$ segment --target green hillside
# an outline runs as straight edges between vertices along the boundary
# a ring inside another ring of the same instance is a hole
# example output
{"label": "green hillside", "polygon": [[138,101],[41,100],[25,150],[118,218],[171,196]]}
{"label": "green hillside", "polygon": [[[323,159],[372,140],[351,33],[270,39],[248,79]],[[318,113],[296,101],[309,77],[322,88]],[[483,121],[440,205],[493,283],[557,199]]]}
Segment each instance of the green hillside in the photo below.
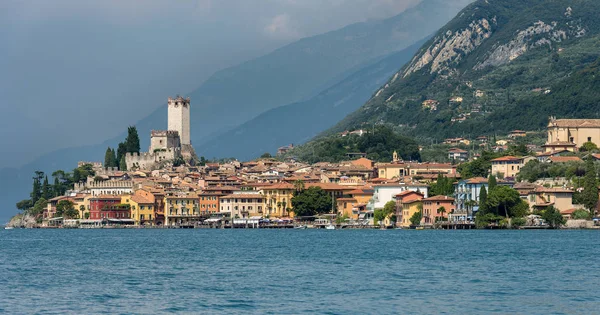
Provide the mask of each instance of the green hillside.
{"label": "green hillside", "polygon": [[[333,136],[342,131],[363,128],[377,124],[387,125],[395,130],[423,141],[459,136],[474,137],[518,129],[534,130],[543,128],[551,114],[560,117],[597,117],[600,110],[597,73],[600,54],[600,1],[586,0],[507,0],[503,1],[483,0],[469,5],[422,47],[412,61],[395,74],[367,103],[321,136]],[[435,110],[422,107],[424,100],[434,100],[440,103]],[[460,97],[463,101],[451,101],[455,97]]]}

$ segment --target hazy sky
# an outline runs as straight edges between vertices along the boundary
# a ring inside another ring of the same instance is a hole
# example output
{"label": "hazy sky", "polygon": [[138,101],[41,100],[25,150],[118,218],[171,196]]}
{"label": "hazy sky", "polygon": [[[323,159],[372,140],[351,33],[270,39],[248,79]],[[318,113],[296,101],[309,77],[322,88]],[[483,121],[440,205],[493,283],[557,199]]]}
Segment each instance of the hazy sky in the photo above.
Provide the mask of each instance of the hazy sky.
{"label": "hazy sky", "polygon": [[18,166],[46,152],[63,147],[100,142],[118,134],[166,101],[167,96],[190,92],[217,70],[257,57],[294,40],[336,29],[355,22],[388,17],[399,13],[420,0],[164,0],[146,0],[142,1],[114,0],[83,1],[79,0],[1,0],[0,5],[0,89],[1,102],[0,129],[4,134],[3,153],[14,152],[0,155],[0,166]]}

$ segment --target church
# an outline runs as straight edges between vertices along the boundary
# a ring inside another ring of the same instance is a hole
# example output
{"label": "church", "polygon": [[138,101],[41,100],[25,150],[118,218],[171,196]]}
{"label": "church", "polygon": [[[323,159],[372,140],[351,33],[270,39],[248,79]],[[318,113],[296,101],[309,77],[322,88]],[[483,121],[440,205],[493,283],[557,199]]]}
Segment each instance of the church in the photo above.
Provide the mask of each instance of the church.
{"label": "church", "polygon": [[167,130],[152,130],[151,134],[149,151],[141,153],[127,153],[126,158],[127,169],[132,170],[136,169],[147,170],[155,169],[181,158],[185,161],[190,161],[196,159],[195,153],[191,144],[190,133],[190,98],[185,98],[178,96],[174,98],[168,97],[168,123]]}
{"label": "church", "polygon": [[547,127],[547,133],[548,135],[547,142],[544,146],[545,152],[560,151],[565,150],[572,151],[576,151],[587,142],[592,142],[600,146],[600,119],[556,119],[556,117],[550,117],[548,126]]}

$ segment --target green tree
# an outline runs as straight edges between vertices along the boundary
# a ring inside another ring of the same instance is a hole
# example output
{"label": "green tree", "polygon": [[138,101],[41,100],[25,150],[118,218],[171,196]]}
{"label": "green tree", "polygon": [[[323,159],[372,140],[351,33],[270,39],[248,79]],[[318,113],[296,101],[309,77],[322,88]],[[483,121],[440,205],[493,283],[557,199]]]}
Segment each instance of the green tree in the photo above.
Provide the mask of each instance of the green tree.
{"label": "green tree", "polygon": [[125,156],[127,152],[127,147],[125,143],[123,142],[122,142],[118,144],[118,145],[116,153],[116,162],[119,163]]}
{"label": "green tree", "polygon": [[374,212],[374,216],[375,224],[379,223],[383,223],[384,220],[394,214],[395,214],[396,210],[396,202],[394,201],[388,201],[384,206],[384,208],[380,209],[376,209]]}
{"label": "green tree", "polygon": [[117,165],[118,167],[115,153],[116,154],[114,150],[109,147],[108,147],[105,153],[105,160],[104,164],[105,168],[117,167]]}
{"label": "green tree", "polygon": [[442,216],[438,219],[441,221],[444,221],[444,214],[448,211],[445,209],[446,208],[442,206],[440,207],[436,210],[437,214],[441,215]]}
{"label": "green tree", "polygon": [[122,156],[120,162],[119,166],[119,170],[123,171],[127,171],[127,165],[126,163],[125,156]]}
{"label": "green tree", "polygon": [[598,151],[598,147],[595,143],[591,142],[586,142],[580,147],[580,151],[583,152],[589,152]]}
{"label": "green tree", "polygon": [[43,213],[44,209],[48,208],[47,207],[48,202],[46,199],[42,198],[40,198],[35,204],[31,210],[30,211],[30,215],[34,216],[35,217],[40,217]]}
{"label": "green tree", "polygon": [[431,185],[430,194],[432,196],[444,195],[447,196],[452,196],[454,192],[454,188],[453,181],[445,176],[441,175],[443,174],[438,174],[438,176],[436,182]]}
{"label": "green tree", "polygon": [[263,153],[260,157],[260,158],[266,159],[264,158],[272,158],[272,155],[268,152]]}
{"label": "green tree", "polygon": [[550,227],[554,228],[558,228],[566,223],[566,221],[559,211],[553,206],[549,206],[543,211],[542,218],[544,220],[548,223]]}
{"label": "green tree", "polygon": [[518,192],[515,190],[507,186],[498,186],[493,189],[490,189],[490,193],[487,197],[486,205],[487,209],[490,213],[508,218],[514,216],[515,211],[517,206],[521,207],[521,203],[522,201]]}
{"label": "green tree", "polygon": [[585,166],[585,174],[583,186],[583,190],[580,196],[583,203],[593,216],[597,207],[598,199],[598,188],[596,172],[594,165],[593,158],[589,157],[586,161]]}
{"label": "green tree", "polygon": [[294,187],[297,192],[301,191],[305,189],[305,185],[303,181],[299,179],[297,180],[295,180],[293,184]]}
{"label": "green tree", "polygon": [[296,193],[292,198],[293,212],[298,216],[312,216],[318,214],[327,213],[331,210],[332,204],[332,198],[328,193],[318,186],[314,186]]}
{"label": "green tree", "polygon": [[24,199],[26,200],[22,200],[18,202],[17,201],[16,208],[22,211],[25,211],[31,208],[33,205],[30,199]]}
{"label": "green tree", "polygon": [[131,153],[139,153],[140,151],[140,140],[138,134],[137,129],[135,126],[132,126],[128,127],[128,133],[127,137],[125,141],[125,148],[126,152]]}
{"label": "green tree", "polygon": [[42,196],[42,180],[44,177],[44,172],[40,171],[35,171],[35,175],[33,178],[33,185],[31,193],[30,192],[31,201],[34,205]]}
{"label": "green tree", "polygon": [[575,220],[587,220],[591,218],[590,216],[590,212],[587,211],[582,209],[580,209],[575,211],[571,214],[571,218]]}
{"label": "green tree", "polygon": [[488,178],[488,188],[490,194],[497,186],[497,181],[495,176],[491,175]]}
{"label": "green tree", "polygon": [[55,217],[60,217],[71,218],[73,219],[78,217],[78,213],[74,206],[74,202],[64,199],[66,200],[61,200],[57,203]]}
{"label": "green tree", "polygon": [[53,193],[50,185],[47,176],[45,176],[44,181],[42,185],[42,190],[41,197],[45,199],[49,199],[53,197]]}
{"label": "green tree", "polygon": [[482,186],[480,190],[479,199],[479,207],[480,211],[486,207],[487,203],[487,190],[485,186]]}
{"label": "green tree", "polygon": [[420,209],[420,210],[414,213],[409,219],[409,222],[410,220],[412,226],[419,226],[421,222],[423,216],[422,209]]}

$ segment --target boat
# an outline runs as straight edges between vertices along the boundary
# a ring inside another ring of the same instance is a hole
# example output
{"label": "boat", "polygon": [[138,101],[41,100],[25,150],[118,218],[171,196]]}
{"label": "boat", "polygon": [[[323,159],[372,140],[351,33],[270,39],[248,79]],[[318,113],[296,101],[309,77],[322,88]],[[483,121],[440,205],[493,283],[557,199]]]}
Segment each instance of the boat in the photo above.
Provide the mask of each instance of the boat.
{"label": "boat", "polygon": [[307,226],[305,225],[298,225],[300,226],[295,226],[294,229],[307,229]]}
{"label": "boat", "polygon": [[335,225],[331,224],[327,225],[325,228],[328,230],[334,230],[336,229]]}
{"label": "boat", "polygon": [[7,230],[11,230],[15,228],[11,226],[10,226],[5,226],[4,229]]}

